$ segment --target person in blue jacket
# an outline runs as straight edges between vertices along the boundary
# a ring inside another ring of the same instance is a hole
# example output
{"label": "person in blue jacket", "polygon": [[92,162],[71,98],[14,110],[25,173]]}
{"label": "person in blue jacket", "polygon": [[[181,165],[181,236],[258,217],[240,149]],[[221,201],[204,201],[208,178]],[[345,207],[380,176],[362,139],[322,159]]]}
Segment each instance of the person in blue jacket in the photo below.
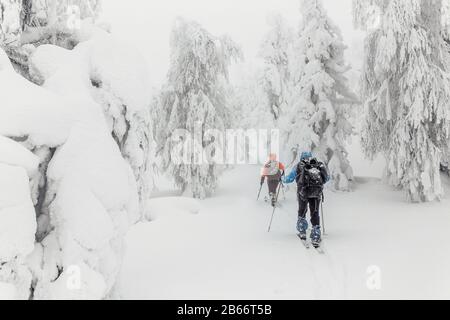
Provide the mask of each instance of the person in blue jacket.
{"label": "person in blue jacket", "polygon": [[311,241],[314,246],[319,246],[322,240],[320,214],[320,205],[323,198],[323,192],[324,186],[329,180],[329,174],[326,165],[314,158],[311,152],[303,152],[301,155],[300,161],[288,176],[283,179],[284,184],[289,184],[295,182],[297,183],[297,192],[299,207],[297,229],[302,240],[306,240],[307,236],[307,231],[309,227],[306,217],[309,205],[311,216],[311,223],[313,228],[311,234]]}

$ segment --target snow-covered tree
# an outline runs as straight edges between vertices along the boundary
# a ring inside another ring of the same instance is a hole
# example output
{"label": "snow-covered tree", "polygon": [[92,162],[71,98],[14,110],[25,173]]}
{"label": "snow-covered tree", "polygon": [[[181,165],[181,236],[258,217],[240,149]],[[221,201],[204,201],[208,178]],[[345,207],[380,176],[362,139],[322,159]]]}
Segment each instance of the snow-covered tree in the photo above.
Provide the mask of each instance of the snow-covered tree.
{"label": "snow-covered tree", "polygon": [[285,146],[293,149],[295,154],[305,150],[311,150],[320,158],[328,164],[335,188],[341,190],[349,190],[353,174],[348,159],[348,155],[345,148],[345,143],[354,130],[350,121],[357,98],[350,89],[345,73],[351,68],[345,61],[344,56],[345,46],[340,31],[329,18],[320,0],[303,0],[302,5],[302,20],[300,30],[296,40],[291,69],[293,73],[292,80],[293,86],[289,109],[285,116],[282,127],[285,131]]}
{"label": "snow-covered tree", "polygon": [[[46,299],[87,298],[102,299],[113,294],[123,255],[123,240],[130,224],[137,221],[142,216],[152,183],[153,140],[149,106],[150,102],[149,85],[144,59],[131,48],[124,46],[105,31],[90,24],[77,41],[83,41],[70,51],[54,45],[36,42],[25,46],[27,52],[26,73],[38,86],[18,75],[13,69],[10,59],[15,56],[0,50],[0,86],[2,90],[2,102],[0,106],[0,170],[2,175],[0,209],[0,280],[2,297]],[[78,288],[67,287],[67,281],[74,272],[83,275]],[[5,187],[15,179],[14,188]]]}
{"label": "snow-covered tree", "polygon": [[[179,18],[175,22],[171,37],[171,63],[167,82],[161,100],[165,116],[162,121],[167,123],[163,140],[165,142],[163,155],[164,165],[174,178],[176,185],[184,191],[188,191],[196,198],[204,198],[215,191],[219,171],[219,167],[214,160],[203,157],[204,151],[211,155],[218,151],[214,146],[215,140],[204,135],[209,130],[224,130],[230,118],[226,87],[228,83],[228,69],[232,59],[240,56],[240,49],[227,37],[215,37],[196,23]],[[187,145],[199,152],[190,152],[188,159],[181,164],[173,158],[172,151],[178,148],[180,143],[184,144],[182,150],[188,151]],[[177,130],[186,130],[193,138],[188,141],[177,142]]]}
{"label": "snow-covered tree", "polygon": [[20,40],[21,30],[22,32],[21,23],[21,0],[0,0],[0,47],[18,44],[16,43]]}
{"label": "snow-covered tree", "polygon": [[263,77],[264,88],[268,99],[269,107],[275,121],[279,119],[284,109],[287,108],[289,92],[289,82],[290,78],[289,61],[289,55],[293,37],[293,31],[287,25],[282,16],[277,14],[268,17],[268,21],[270,26],[270,30],[265,36],[261,45],[259,56],[264,60],[265,65]]}
{"label": "snow-covered tree", "polygon": [[[101,0],[0,0],[0,46],[3,47],[17,71],[29,80],[36,81],[29,74],[29,57],[37,46],[44,44],[54,44],[68,49],[72,49],[81,42],[89,39],[96,29],[97,19],[101,10]],[[108,29],[105,24],[101,28]]]}
{"label": "snow-covered tree", "polygon": [[130,165],[133,170],[139,190],[139,198],[141,206],[141,213],[145,215],[145,205],[154,186],[153,175],[154,154],[156,149],[152,130],[153,124],[150,112],[151,95],[149,78],[147,69],[142,67],[146,65],[144,57],[132,49],[117,42],[109,33],[103,32],[103,36],[96,36],[91,41],[85,42],[83,46],[91,46],[90,69],[89,74],[93,99],[102,106],[112,135],[118,146],[124,158]]}
{"label": "snow-covered tree", "polygon": [[241,83],[234,88],[234,94],[232,97],[232,102],[236,110],[238,110],[236,116],[239,118],[236,123],[240,128],[247,129],[268,129],[275,128],[275,120],[273,116],[272,109],[268,107],[269,105],[269,100],[266,89],[265,84],[264,70],[256,69],[258,70],[249,70],[242,79]]}
{"label": "snow-covered tree", "polygon": [[442,20],[443,32],[444,40],[445,38],[448,44],[450,41],[450,0],[442,0]]}
{"label": "snow-covered tree", "polygon": [[[448,146],[449,130],[450,79],[448,72],[448,55],[444,45],[441,20],[442,14],[442,0],[393,0],[383,2],[377,1],[379,16],[379,26],[369,34],[366,43],[365,65],[363,79],[363,97],[365,104],[366,121],[363,136],[363,145],[366,153],[371,159],[381,152],[387,159],[387,178],[392,185],[404,189],[411,201],[432,201],[439,198],[443,193],[439,169],[443,151]],[[374,5],[373,1],[362,1],[359,7]],[[357,18],[360,22],[365,19]]]}
{"label": "snow-covered tree", "polygon": [[97,18],[101,10],[101,0],[23,0],[22,16],[24,33],[22,42],[31,43],[39,42],[57,44],[64,47],[71,48],[75,46],[77,41],[70,36],[81,29],[83,21],[89,19],[93,21]]}

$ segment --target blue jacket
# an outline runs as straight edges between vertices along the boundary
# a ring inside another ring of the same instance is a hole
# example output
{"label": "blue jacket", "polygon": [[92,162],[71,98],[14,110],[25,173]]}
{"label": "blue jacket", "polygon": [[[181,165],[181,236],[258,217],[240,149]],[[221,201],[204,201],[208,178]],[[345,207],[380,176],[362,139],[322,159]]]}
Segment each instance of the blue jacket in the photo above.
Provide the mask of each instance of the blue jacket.
{"label": "blue jacket", "polygon": [[289,184],[295,182],[298,175],[297,170],[298,172],[298,166],[296,166],[291,172],[289,175],[283,178],[283,183],[285,184]]}

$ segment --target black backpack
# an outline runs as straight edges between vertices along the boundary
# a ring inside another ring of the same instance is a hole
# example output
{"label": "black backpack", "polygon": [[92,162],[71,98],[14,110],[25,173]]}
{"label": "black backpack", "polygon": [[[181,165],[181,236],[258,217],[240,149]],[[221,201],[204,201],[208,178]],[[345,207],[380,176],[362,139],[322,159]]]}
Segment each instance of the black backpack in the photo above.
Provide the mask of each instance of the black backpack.
{"label": "black backpack", "polygon": [[308,198],[321,198],[323,191],[325,183],[322,173],[321,167],[321,163],[315,159],[310,159],[312,160],[300,162],[298,170],[299,174],[297,181],[299,191],[302,196]]}

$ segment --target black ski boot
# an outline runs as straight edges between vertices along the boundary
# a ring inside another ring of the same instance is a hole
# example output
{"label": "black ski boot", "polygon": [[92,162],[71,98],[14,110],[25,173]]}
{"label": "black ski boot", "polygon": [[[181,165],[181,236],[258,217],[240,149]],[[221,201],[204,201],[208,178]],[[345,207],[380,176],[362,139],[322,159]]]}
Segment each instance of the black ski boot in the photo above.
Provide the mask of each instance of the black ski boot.
{"label": "black ski boot", "polygon": [[271,194],[270,199],[271,197],[271,203],[272,207],[276,207],[277,203],[276,195],[275,194]]}
{"label": "black ski boot", "polygon": [[316,248],[319,248],[322,241],[321,232],[321,227],[319,226],[315,226],[312,231],[311,234],[311,241],[312,245]]}
{"label": "black ski boot", "polygon": [[298,220],[297,227],[297,231],[299,232],[299,236],[301,240],[305,241],[307,240],[307,236],[308,224],[307,220],[303,218],[301,218]]}

